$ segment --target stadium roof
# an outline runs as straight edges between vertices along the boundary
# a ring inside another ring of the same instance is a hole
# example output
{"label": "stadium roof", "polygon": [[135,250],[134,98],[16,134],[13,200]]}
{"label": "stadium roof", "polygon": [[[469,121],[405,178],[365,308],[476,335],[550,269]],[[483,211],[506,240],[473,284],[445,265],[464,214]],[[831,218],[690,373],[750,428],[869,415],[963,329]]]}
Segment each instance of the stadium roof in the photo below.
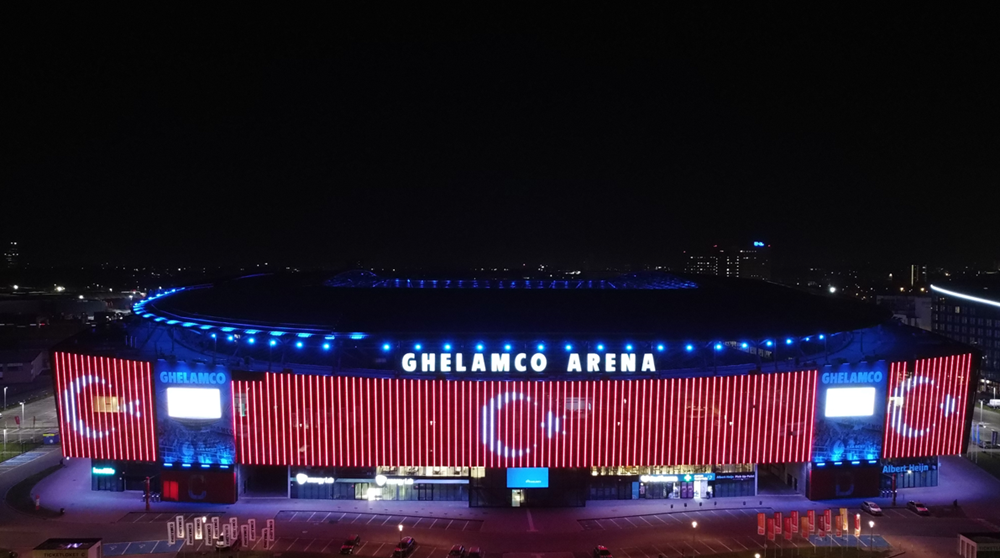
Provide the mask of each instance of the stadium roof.
{"label": "stadium roof", "polygon": [[810,294],[763,281],[679,276],[661,273],[632,274],[608,279],[538,279],[483,277],[420,279],[377,276],[367,272],[351,272],[332,277],[314,273],[294,273],[255,275],[181,289],[137,304],[136,314],[172,325],[202,329],[255,329],[302,334],[388,334],[447,335],[480,334],[530,335],[537,334],[650,336],[660,338],[716,339],[720,338],[802,336],[865,328],[887,321],[892,314],[878,307],[832,296]]}

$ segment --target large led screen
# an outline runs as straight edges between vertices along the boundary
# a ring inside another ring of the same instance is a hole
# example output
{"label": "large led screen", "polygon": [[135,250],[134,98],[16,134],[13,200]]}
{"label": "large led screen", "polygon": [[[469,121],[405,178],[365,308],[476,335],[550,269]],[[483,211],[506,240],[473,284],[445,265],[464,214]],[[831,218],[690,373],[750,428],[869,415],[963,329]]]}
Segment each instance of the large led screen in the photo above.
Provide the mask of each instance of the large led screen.
{"label": "large led screen", "polygon": [[546,488],[549,486],[548,481],[549,477],[547,468],[531,467],[533,468],[511,468],[507,469],[507,488],[515,489],[530,488]]}
{"label": "large led screen", "polygon": [[156,390],[159,420],[157,426],[161,458],[163,462],[175,464],[230,465],[235,462],[235,457],[230,376],[226,367],[201,364],[173,363],[159,360],[155,365]]}
{"label": "large led screen", "polygon": [[136,361],[56,352],[54,356],[54,370],[57,406],[60,418],[60,437],[63,453],[65,457],[141,461],[155,461],[157,457],[157,444],[154,426],[153,382],[149,363]]}
{"label": "large led screen", "polygon": [[387,466],[588,467],[592,466],[802,462],[810,459],[815,409],[816,370],[786,373],[688,378],[593,381],[459,381],[317,376],[267,373],[259,380],[233,382],[238,459],[240,463],[306,466]]}
{"label": "large led screen", "polygon": [[966,427],[972,358],[971,354],[893,363],[889,371],[888,406],[884,429],[885,458],[899,458],[944,455],[961,453]]}
{"label": "large led screen", "polygon": [[819,371],[816,401],[817,410],[812,460],[816,462],[861,461],[877,460],[881,457],[883,424],[885,415],[885,388],[888,368],[883,360],[875,363],[832,365],[825,366]]}

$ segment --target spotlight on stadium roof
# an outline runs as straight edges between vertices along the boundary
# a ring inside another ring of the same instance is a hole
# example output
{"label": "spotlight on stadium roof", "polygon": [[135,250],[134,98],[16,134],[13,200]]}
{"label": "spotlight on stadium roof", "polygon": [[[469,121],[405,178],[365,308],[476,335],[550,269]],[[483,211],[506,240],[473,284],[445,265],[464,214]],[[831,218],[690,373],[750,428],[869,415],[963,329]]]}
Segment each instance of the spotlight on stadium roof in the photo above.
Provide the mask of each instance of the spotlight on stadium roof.
{"label": "spotlight on stadium roof", "polygon": [[694,350],[694,346],[692,344],[688,344],[685,348],[686,351],[690,352]]}
{"label": "spotlight on stadium roof", "polygon": [[506,351],[510,351],[512,347],[511,346],[510,344],[505,344],[504,346],[504,350]]}
{"label": "spotlight on stadium roof", "polygon": [[389,343],[384,343],[382,346],[382,350],[385,351],[389,351],[391,347]]}
{"label": "spotlight on stadium roof", "polygon": [[791,345],[793,343],[793,339],[791,338],[787,338],[786,341],[786,345]]}
{"label": "spotlight on stadium roof", "polygon": [[234,340],[234,336],[233,335],[229,335],[227,338],[227,340],[231,342],[232,341]]}
{"label": "spotlight on stadium roof", "polygon": [[723,348],[723,344],[719,343],[716,343],[714,347],[716,351],[721,351]]}
{"label": "spotlight on stadium roof", "polygon": [[303,344],[301,341],[297,341],[295,344],[296,348],[300,348],[299,349],[303,348]]}
{"label": "spotlight on stadium roof", "polygon": [[604,349],[604,345],[602,344],[598,344],[597,346],[597,350],[599,351],[603,351]]}
{"label": "spotlight on stadium roof", "polygon": [[821,340],[823,340],[825,339],[825,335],[823,334],[821,334],[817,337]]}
{"label": "spotlight on stadium roof", "polygon": [[740,344],[742,349],[747,349],[748,347],[748,343],[744,342]]}
{"label": "spotlight on stadium roof", "polygon": [[835,286],[830,286],[829,289],[829,291],[831,294],[836,292],[836,290],[837,290]]}
{"label": "spotlight on stadium roof", "polygon": [[572,345],[570,344],[566,344],[565,346],[565,350],[568,352],[572,350]]}
{"label": "spotlight on stadium roof", "polygon": [[212,339],[216,339],[217,337],[215,333],[211,333],[210,336]]}
{"label": "spotlight on stadium roof", "polygon": [[770,340],[767,340],[765,343],[765,344],[767,347],[771,347],[773,344],[774,343]]}
{"label": "spotlight on stadium roof", "polygon": [[414,350],[419,351],[423,350],[422,349],[422,345],[418,343],[414,345]]}
{"label": "spotlight on stadium roof", "polygon": [[254,337],[249,337],[247,341],[250,344],[254,344],[255,342],[255,341]]}
{"label": "spotlight on stadium roof", "polygon": [[540,352],[544,351],[545,347],[545,345],[540,343],[540,344],[537,345],[537,350]]}
{"label": "spotlight on stadium roof", "polygon": [[276,346],[276,341],[272,339],[272,340],[269,341],[269,345],[272,347]]}
{"label": "spotlight on stadium roof", "polygon": [[331,346],[330,343],[323,343],[322,348],[325,350],[330,350]]}
{"label": "spotlight on stadium roof", "polygon": [[632,344],[628,344],[625,346],[626,350],[626,351],[630,352],[633,350],[633,346]]}
{"label": "spotlight on stadium roof", "polygon": [[451,351],[452,347],[450,343],[446,343],[445,345],[444,343],[444,350],[447,351]]}
{"label": "spotlight on stadium roof", "polygon": [[481,352],[484,348],[484,344],[480,343],[476,345],[476,350]]}

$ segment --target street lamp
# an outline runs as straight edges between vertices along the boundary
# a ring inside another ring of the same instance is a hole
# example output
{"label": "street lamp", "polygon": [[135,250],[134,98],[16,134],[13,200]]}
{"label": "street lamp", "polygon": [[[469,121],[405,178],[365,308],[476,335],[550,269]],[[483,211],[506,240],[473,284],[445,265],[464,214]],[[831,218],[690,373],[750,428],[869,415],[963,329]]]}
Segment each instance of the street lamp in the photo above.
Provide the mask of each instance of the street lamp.
{"label": "street lamp", "polygon": [[21,421],[20,427],[23,427],[25,420],[25,404],[22,400],[22,402],[20,402],[21,410]]}
{"label": "street lamp", "polygon": [[404,525],[400,524],[398,525],[398,529],[400,533],[400,540],[402,540],[402,536],[403,526]]}
{"label": "street lamp", "polygon": [[873,533],[874,521],[869,520],[870,534],[870,541],[869,548],[870,546],[870,551],[872,551],[873,539]]}
{"label": "street lamp", "polygon": [[697,521],[692,521],[691,525],[692,527],[692,544],[691,542],[692,550],[692,556],[695,556],[695,546],[694,548],[695,542],[696,530],[698,525]]}

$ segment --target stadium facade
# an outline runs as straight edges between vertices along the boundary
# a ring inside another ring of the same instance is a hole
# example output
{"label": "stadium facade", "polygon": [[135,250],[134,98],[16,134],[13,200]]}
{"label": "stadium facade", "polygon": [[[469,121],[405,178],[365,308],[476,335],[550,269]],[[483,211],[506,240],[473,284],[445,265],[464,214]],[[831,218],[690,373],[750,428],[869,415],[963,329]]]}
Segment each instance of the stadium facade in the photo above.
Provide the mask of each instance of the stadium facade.
{"label": "stadium facade", "polygon": [[700,499],[758,494],[760,481],[779,482],[817,499],[875,496],[893,488],[937,485],[938,456],[959,453],[966,444],[978,356],[973,350],[928,332],[898,324],[878,308],[805,293],[762,282],[649,274],[603,279],[404,279],[355,272],[328,279],[306,274],[256,276],[162,292],[134,305],[137,321],[120,347],[64,347],[53,355],[64,455],[92,459],[93,487],[102,491],[139,488],[147,476],[165,500],[227,503],[252,493],[301,498],[468,501],[471,506],[576,506],[593,499]]}

